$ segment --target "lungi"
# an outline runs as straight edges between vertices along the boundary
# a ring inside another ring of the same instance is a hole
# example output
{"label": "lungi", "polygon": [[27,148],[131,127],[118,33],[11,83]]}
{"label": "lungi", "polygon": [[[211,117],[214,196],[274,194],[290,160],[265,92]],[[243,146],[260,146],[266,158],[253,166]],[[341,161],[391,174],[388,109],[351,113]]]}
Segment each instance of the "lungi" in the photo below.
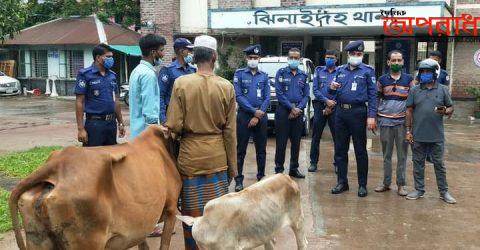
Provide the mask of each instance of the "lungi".
{"label": "lungi", "polygon": [[[203,215],[204,208],[207,202],[211,200],[219,197],[228,193],[228,186],[227,171],[223,171],[217,173],[206,175],[192,177],[182,176],[183,185],[181,195],[181,214],[193,217],[198,217]],[[194,250],[198,249],[195,241],[192,235],[192,228],[183,223],[185,250]]]}

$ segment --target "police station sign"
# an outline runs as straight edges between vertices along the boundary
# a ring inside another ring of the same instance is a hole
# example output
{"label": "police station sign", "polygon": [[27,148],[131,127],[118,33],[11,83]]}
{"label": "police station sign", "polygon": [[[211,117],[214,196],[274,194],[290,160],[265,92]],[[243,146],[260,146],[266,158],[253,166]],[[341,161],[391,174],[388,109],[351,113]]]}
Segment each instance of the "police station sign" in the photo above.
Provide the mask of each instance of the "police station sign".
{"label": "police station sign", "polygon": [[[382,14],[391,11],[391,7],[367,7],[357,8],[352,7],[350,8],[312,8],[290,9],[260,9],[254,10],[212,11],[210,14],[210,28],[215,29],[248,29],[288,28],[307,28],[330,27],[340,27],[383,26]],[[397,8],[410,17],[435,17],[442,16],[443,5],[428,5],[426,6],[401,6]]]}

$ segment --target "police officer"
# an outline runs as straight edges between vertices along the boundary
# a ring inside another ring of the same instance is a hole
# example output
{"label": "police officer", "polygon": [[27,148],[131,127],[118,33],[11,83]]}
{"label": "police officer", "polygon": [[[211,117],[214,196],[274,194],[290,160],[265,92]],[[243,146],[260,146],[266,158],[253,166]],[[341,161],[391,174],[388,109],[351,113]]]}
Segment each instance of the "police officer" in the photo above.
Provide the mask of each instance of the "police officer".
{"label": "police officer", "polygon": [[[440,73],[438,77],[437,82],[443,85],[448,86],[449,86],[450,82],[450,79],[447,71],[443,69],[440,69]],[[434,60],[438,62],[439,66],[442,60],[442,53],[439,51],[431,51],[429,54],[429,58]]]}
{"label": "police officer", "polygon": [[337,70],[336,64],[337,60],[336,52],[332,50],[328,50],[325,54],[325,66],[318,66],[315,70],[313,82],[313,93],[315,97],[313,101],[314,113],[311,145],[310,158],[310,166],[308,170],[309,172],[313,172],[317,171],[317,166],[319,158],[319,146],[323,131],[327,122],[334,142],[335,142],[334,119],[334,108],[336,104],[334,96],[329,94],[328,90]]}
{"label": "police officer", "polygon": [[335,149],[335,160],[338,169],[337,178],[337,185],[331,190],[332,194],[338,194],[343,192],[349,190],[347,175],[348,167],[348,154],[350,139],[352,137],[354,146],[357,165],[358,183],[359,183],[358,196],[363,197],[367,196],[368,155],[366,149],[366,127],[373,131],[376,129],[376,87],[375,72],[372,67],[362,63],[364,52],[364,43],[361,39],[350,43],[343,49],[348,52],[348,63],[338,69],[333,82],[331,83],[329,92],[336,95],[335,136],[336,134]]}
{"label": "police officer", "polygon": [[301,137],[304,128],[303,111],[307,104],[309,99],[309,93],[310,89],[307,80],[307,76],[304,71],[300,70],[299,66],[301,62],[301,55],[300,50],[296,48],[291,48],[288,53],[288,66],[284,68],[279,69],[276,75],[275,82],[275,89],[279,104],[276,110],[275,115],[276,142],[275,165],[275,173],[283,173],[284,169],[285,153],[288,139],[290,138],[291,146],[290,168],[289,175],[296,178],[306,178],[298,169],[299,165],[298,161]]}
{"label": "police officer", "polygon": [[159,74],[160,100],[160,122],[163,124],[166,120],[166,112],[170,99],[173,85],[175,81],[178,77],[196,72],[195,68],[190,65],[193,61],[193,45],[188,39],[184,38],[177,38],[174,42],[174,51],[176,56],[176,60],[169,65],[161,69]]}
{"label": "police officer", "polygon": [[[119,93],[117,84],[116,75],[111,69],[114,64],[113,54],[108,46],[104,44],[99,44],[93,48],[93,55],[94,63],[89,67],[82,69],[78,72],[74,93],[76,94],[76,118],[78,130],[78,141],[83,143],[84,146],[94,146],[111,145],[116,144],[117,132],[117,121],[120,137],[124,137],[125,133],[119,100]],[[84,124],[84,113],[85,112],[86,120]]]}
{"label": "police officer", "polygon": [[266,154],[267,134],[267,121],[266,110],[270,102],[270,88],[268,75],[264,72],[258,70],[258,65],[261,53],[261,45],[251,45],[242,51],[246,53],[247,67],[239,69],[235,72],[234,79],[234,84],[236,95],[236,99],[239,107],[237,115],[237,162],[238,174],[235,178],[236,185],[234,190],[237,192],[243,190],[243,165],[250,136],[253,135],[253,140],[255,144],[257,167],[257,180],[261,180],[265,175]]}

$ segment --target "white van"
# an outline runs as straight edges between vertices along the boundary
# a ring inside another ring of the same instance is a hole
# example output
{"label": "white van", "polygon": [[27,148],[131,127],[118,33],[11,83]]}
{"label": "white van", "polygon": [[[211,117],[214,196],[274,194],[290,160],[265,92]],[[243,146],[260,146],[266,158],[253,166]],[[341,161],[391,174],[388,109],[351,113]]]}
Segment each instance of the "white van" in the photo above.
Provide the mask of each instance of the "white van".
{"label": "white van", "polygon": [[[267,73],[269,77],[270,81],[271,97],[271,102],[269,108],[267,109],[268,123],[268,128],[273,129],[275,125],[274,117],[275,111],[278,105],[278,100],[276,96],[275,89],[275,77],[278,70],[287,66],[288,57],[267,56],[260,59],[258,67],[260,70]],[[313,89],[312,91],[313,83],[314,65],[312,61],[307,58],[302,58],[299,67],[302,70],[307,74],[308,78],[307,78],[310,89],[310,98],[307,106],[304,111],[305,130],[303,134],[307,134],[310,130],[310,125],[313,118],[313,107],[312,103],[313,97]]]}

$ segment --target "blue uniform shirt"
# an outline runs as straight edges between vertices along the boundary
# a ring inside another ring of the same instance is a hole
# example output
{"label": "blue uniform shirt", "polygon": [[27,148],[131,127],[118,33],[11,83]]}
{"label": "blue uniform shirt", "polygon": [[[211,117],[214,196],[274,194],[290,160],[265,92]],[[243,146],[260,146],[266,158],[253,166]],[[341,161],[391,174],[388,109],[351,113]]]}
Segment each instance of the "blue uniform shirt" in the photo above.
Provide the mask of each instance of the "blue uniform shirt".
{"label": "blue uniform shirt", "polygon": [[336,91],[329,89],[330,94],[336,93],[336,99],[339,104],[360,104],[368,102],[368,117],[372,118],[376,117],[377,110],[376,103],[376,97],[377,93],[376,89],[375,70],[370,66],[362,63],[351,71],[349,64],[345,64],[338,68],[334,80],[341,85]]}
{"label": "blue uniform shirt", "polygon": [[169,66],[164,67],[160,70],[159,77],[158,81],[160,90],[160,122],[162,123],[166,121],[166,107],[169,103],[171,95],[174,82],[178,77],[196,72],[196,69],[191,66],[192,65],[187,64],[185,68],[177,61],[173,61]]}
{"label": "blue uniform shirt", "polygon": [[275,87],[276,95],[280,104],[281,105],[289,110],[291,110],[294,106],[300,109],[304,109],[308,102],[310,92],[310,88],[307,81],[307,75],[301,70],[297,68],[297,74],[294,76],[291,70],[287,65],[287,67],[279,69],[276,75],[275,80]]}
{"label": "blue uniform shirt", "polygon": [[85,100],[84,109],[85,113],[96,114],[110,114],[115,113],[115,100],[114,95],[118,94],[118,88],[116,80],[116,74],[110,70],[106,70],[104,77],[102,75],[94,64],[89,67],[79,70],[77,77],[74,93],[77,95],[85,95]]}
{"label": "blue uniform shirt", "polygon": [[441,85],[449,86],[450,82],[449,81],[449,76],[447,71],[443,69],[441,69],[440,72],[439,76],[437,80],[438,83],[443,84]]}
{"label": "blue uniform shirt", "polygon": [[336,74],[337,68],[335,68],[331,73],[326,66],[318,66],[315,70],[313,81],[313,93],[315,97],[315,100],[317,100],[325,103],[328,100],[333,100],[335,97],[328,92],[330,85],[334,78]]}
{"label": "blue uniform shirt", "polygon": [[269,105],[270,101],[270,92],[269,79],[267,74],[261,71],[257,71],[257,72],[254,76],[251,71],[248,67],[246,68],[239,69],[235,72],[234,79],[234,86],[236,95],[236,99],[240,109],[244,111],[249,113],[254,114],[257,109],[259,109],[265,113]]}

